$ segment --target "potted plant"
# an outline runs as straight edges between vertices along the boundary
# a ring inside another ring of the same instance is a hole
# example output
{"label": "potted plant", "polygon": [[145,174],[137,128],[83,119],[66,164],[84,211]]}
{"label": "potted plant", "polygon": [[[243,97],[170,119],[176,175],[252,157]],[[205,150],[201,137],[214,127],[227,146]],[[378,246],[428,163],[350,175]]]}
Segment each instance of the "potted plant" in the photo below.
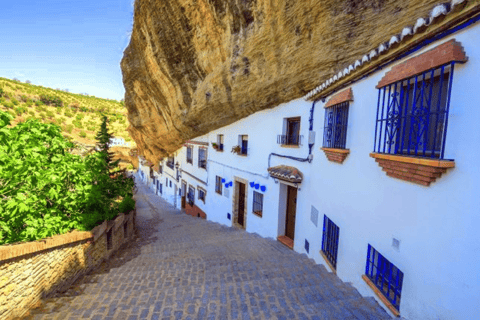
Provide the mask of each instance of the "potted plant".
{"label": "potted plant", "polygon": [[217,150],[218,150],[218,146],[219,147],[217,143],[213,142],[212,143],[212,147]]}
{"label": "potted plant", "polygon": [[241,150],[241,147],[238,145],[237,145],[233,147],[232,148],[231,152],[233,153],[240,154]]}

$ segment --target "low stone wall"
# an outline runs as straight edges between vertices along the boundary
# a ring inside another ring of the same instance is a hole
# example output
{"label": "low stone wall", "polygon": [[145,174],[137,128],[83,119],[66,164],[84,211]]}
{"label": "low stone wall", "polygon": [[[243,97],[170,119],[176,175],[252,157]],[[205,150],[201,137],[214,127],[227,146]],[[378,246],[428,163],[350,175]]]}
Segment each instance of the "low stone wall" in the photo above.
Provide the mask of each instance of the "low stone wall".
{"label": "low stone wall", "polygon": [[70,287],[73,282],[90,271],[112,255],[122,244],[132,240],[134,233],[136,212],[132,211],[128,214],[120,214],[115,220],[106,221],[89,232],[74,231],[69,233],[27,243],[0,246],[0,319],[8,320],[17,317],[25,316],[29,310],[40,304],[40,300],[57,292],[65,290]]}
{"label": "low stone wall", "polygon": [[186,215],[187,214],[188,214],[194,217],[199,217],[205,219],[207,217],[205,212],[204,212],[198,207],[194,204],[192,207],[187,201],[185,208]]}

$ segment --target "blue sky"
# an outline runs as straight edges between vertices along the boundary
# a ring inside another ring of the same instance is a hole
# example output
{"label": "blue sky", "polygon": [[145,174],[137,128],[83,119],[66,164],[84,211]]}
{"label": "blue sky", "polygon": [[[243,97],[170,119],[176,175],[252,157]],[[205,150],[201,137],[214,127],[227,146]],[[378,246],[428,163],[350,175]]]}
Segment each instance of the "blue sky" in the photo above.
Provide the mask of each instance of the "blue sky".
{"label": "blue sky", "polygon": [[68,89],[75,93],[86,93],[100,97],[120,100],[125,96],[120,65],[124,49],[128,45],[133,22],[133,0],[16,0],[3,2],[0,9],[0,77],[16,78],[23,82],[29,80],[34,84],[52,88]]}

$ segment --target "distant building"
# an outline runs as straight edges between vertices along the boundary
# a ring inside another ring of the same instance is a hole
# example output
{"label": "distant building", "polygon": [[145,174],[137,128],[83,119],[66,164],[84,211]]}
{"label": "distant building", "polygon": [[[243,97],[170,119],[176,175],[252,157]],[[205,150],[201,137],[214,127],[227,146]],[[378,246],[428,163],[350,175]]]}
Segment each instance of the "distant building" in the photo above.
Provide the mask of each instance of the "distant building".
{"label": "distant building", "polygon": [[124,138],[120,137],[114,137],[112,138],[111,138],[109,143],[108,145],[109,147],[120,146],[130,147],[130,142],[126,142]]}

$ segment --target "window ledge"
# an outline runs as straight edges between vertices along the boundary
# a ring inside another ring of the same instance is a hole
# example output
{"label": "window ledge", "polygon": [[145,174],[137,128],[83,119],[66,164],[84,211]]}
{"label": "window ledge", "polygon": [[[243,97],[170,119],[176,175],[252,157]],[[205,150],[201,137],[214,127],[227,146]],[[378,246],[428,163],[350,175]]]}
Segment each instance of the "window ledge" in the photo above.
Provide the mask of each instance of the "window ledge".
{"label": "window ledge", "polygon": [[343,162],[350,152],[350,150],[348,149],[328,148],[321,148],[325,153],[328,160],[334,162],[341,163],[339,164],[343,163]]}
{"label": "window ledge", "polygon": [[262,212],[259,212],[253,211],[253,214],[261,218],[262,216]]}
{"label": "window ledge", "polygon": [[241,154],[237,153],[238,156],[247,157],[248,154]]}
{"label": "window ledge", "polygon": [[320,250],[320,254],[324,259],[327,264],[331,270],[332,273],[335,274],[336,274],[336,270],[330,262],[327,257],[322,250],[321,252]]}
{"label": "window ledge", "polygon": [[376,295],[384,304],[396,317],[400,317],[400,313],[399,312],[393,305],[381,292],[375,285],[366,275],[362,275],[362,278],[367,284],[374,292]]}
{"label": "window ledge", "polygon": [[288,144],[281,144],[280,146],[283,148],[300,148],[300,145],[298,145],[290,144],[292,145]]}
{"label": "window ledge", "polygon": [[443,174],[449,168],[455,168],[455,162],[451,160],[435,160],[417,157],[392,155],[390,154],[370,153],[370,157],[375,158],[380,167],[385,171],[387,175],[391,177],[408,181],[422,185],[428,186]]}

